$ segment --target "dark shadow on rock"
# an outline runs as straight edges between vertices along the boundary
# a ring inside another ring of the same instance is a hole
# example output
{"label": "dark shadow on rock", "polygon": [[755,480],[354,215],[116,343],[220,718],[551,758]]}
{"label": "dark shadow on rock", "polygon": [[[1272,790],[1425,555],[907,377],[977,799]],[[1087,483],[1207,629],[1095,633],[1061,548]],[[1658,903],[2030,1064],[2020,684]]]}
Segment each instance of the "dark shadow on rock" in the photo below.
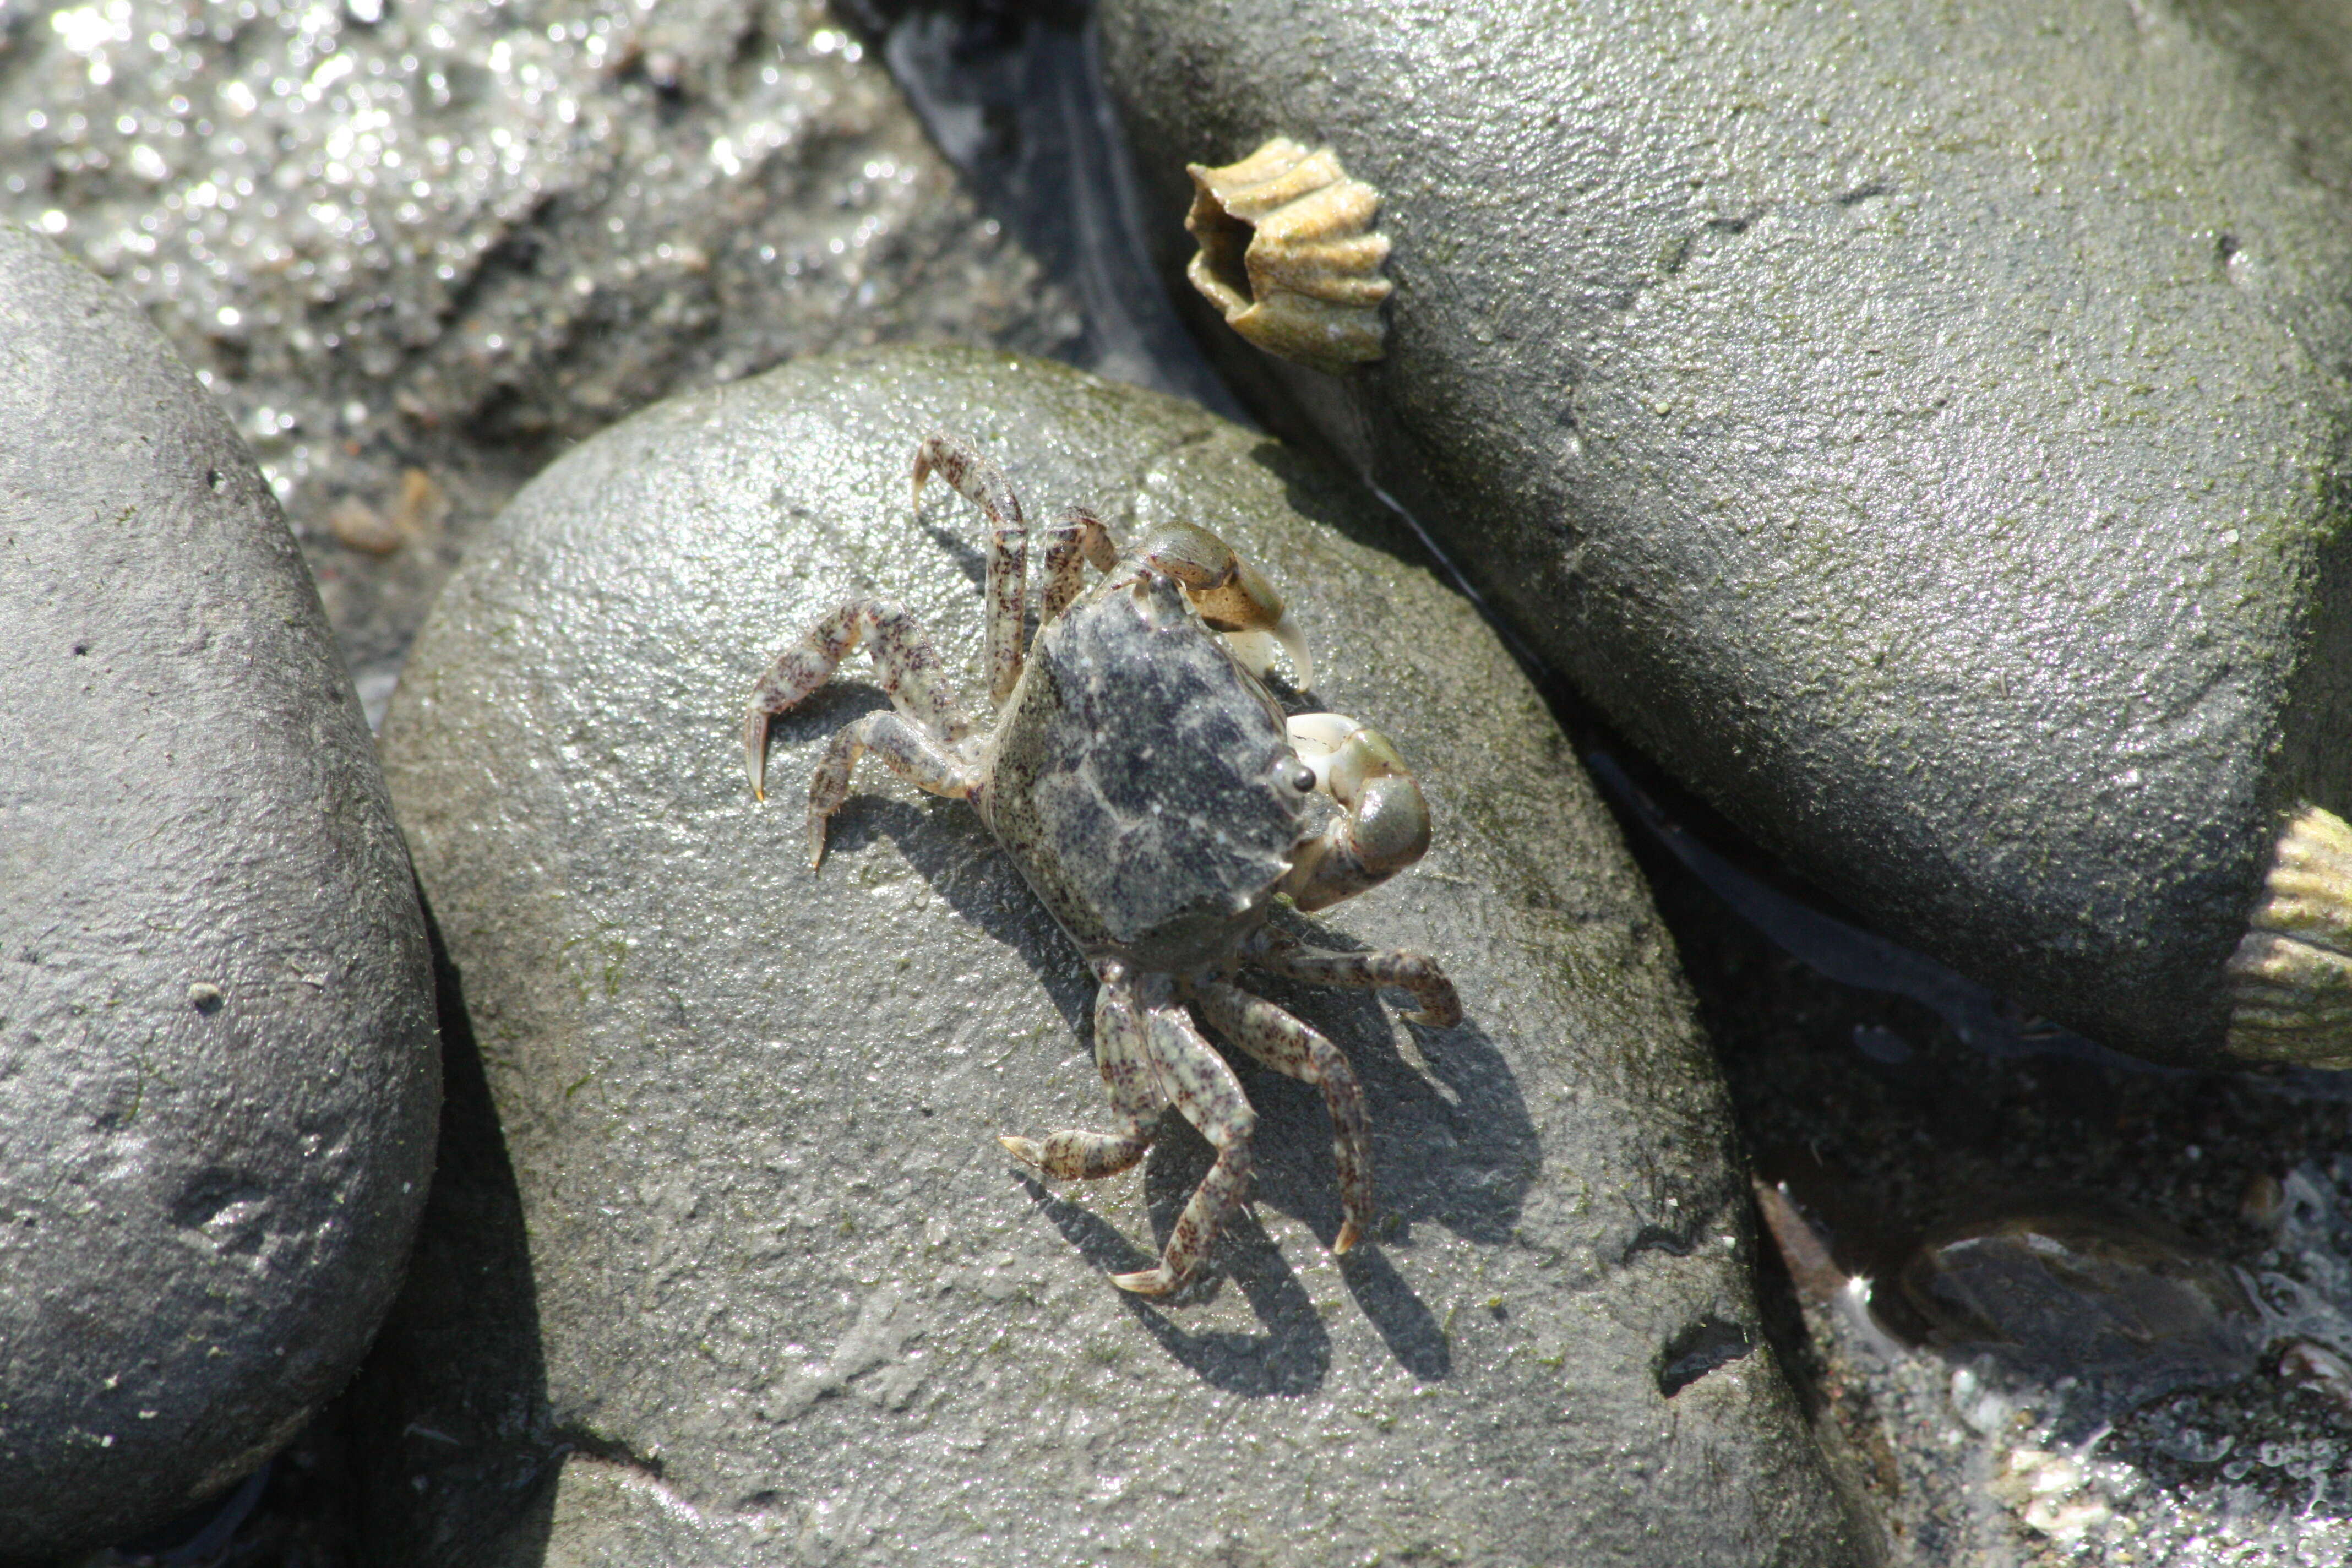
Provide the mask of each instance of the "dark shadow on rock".
{"label": "dark shadow on rock", "polygon": [[[1371,1118],[1375,1179],[1384,1240],[1409,1241],[1412,1224],[1426,1219],[1474,1243],[1498,1245],[1508,1241],[1518,1221],[1521,1203],[1541,1168],[1541,1146],[1513,1070],[1474,1016],[1448,1030],[1392,1023],[1389,1006],[1373,993],[1303,984],[1244,972],[1242,983],[1329,1037],[1349,1057],[1362,1084]],[[1317,1151],[1304,1169],[1260,1159],[1260,1196],[1307,1220],[1327,1242],[1336,1237],[1339,1213],[1328,1121],[1319,1091],[1247,1063],[1240,1069],[1260,1116],[1261,1152]],[[1367,952],[1367,946],[1327,923],[1346,914],[1344,906],[1318,920],[1279,913],[1272,924],[1317,946],[1341,952]],[[1428,1070],[1407,1061],[1397,1047],[1395,1028],[1408,1029]]]}
{"label": "dark shadow on rock", "polygon": [[[961,918],[1021,955],[1077,1039],[1090,1047],[1095,983],[1085,963],[1036,900],[1000,846],[966,802],[925,796],[914,801],[884,792],[893,788],[882,765],[867,759],[853,778],[850,796],[828,826],[828,859],[817,880],[843,876],[838,863],[884,839]],[[786,749],[823,740],[867,713],[888,706],[878,688],[837,680],[813,693],[803,705],[772,721],[767,789],[772,803],[804,800],[808,779]],[[804,845],[794,837],[786,853],[795,868],[805,870]]]}
{"label": "dark shadow on rock", "polygon": [[[889,707],[887,696],[872,681],[872,665],[861,656],[855,655],[830,679],[790,710],[771,717],[765,791],[771,801],[805,803],[809,781],[807,767],[814,767],[823,744],[832,734],[867,713]],[[835,818],[828,846],[838,846],[845,817],[861,798],[860,784],[867,775],[863,768],[854,779],[849,802]],[[788,749],[804,743],[816,745],[805,767],[795,765]],[[870,762],[867,766],[880,773],[881,764]]]}
{"label": "dark shadow on rock", "polygon": [[873,833],[890,839],[899,853],[956,914],[1016,952],[1034,973],[1077,1041],[1090,1049],[1097,983],[1077,952],[1037,900],[1003,849],[966,803],[945,800],[927,800],[922,806],[901,801],[871,802]]}
{"label": "dark shadow on rock", "polygon": [[1297,513],[1354,542],[1418,565],[1436,568],[1441,580],[1454,592],[1463,592],[1461,583],[1444,565],[1425,541],[1416,538],[1409,521],[1353,479],[1354,468],[1343,460],[1318,462],[1312,456],[1323,444],[1311,437],[1303,446],[1286,427],[1278,433],[1292,442],[1267,438],[1253,446],[1248,459],[1282,483],[1285,501]]}
{"label": "dark shadow on rock", "polygon": [[515,1568],[541,1562],[547,1546],[558,1461],[565,1448],[549,1416],[538,1310],[520,1200],[455,967],[427,904],[425,917],[438,996],[445,1092],[436,1172],[405,1283],[344,1402],[352,1414],[362,1561],[389,1568]]}
{"label": "dark shadow on rock", "polygon": [[1358,1247],[1340,1259],[1341,1272],[1357,1304],[1378,1331],[1396,1361],[1415,1377],[1426,1382],[1444,1381],[1451,1373],[1450,1345],[1444,1331],[1425,1304],[1415,1295],[1377,1246]]}
{"label": "dark shadow on rock", "polygon": [[1246,417],[1194,342],[1160,287],[1144,234],[1144,207],[1131,182],[1121,128],[1100,87],[1087,4],[1073,0],[848,0],[837,9],[887,65],[942,154],[955,166],[965,188],[1008,236],[1038,258],[1045,275],[1072,288],[1081,307],[1072,336],[1027,347],[1113,379],[1181,396],[1232,420]]}
{"label": "dark shadow on rock", "polygon": [[[1328,1335],[1304,1288],[1262,1226],[1245,1211],[1228,1224],[1217,1245],[1218,1268],[1168,1297],[1150,1300],[1119,1290],[1106,1279],[1103,1287],[1118,1294],[1124,1307],[1170,1356],[1213,1388],[1247,1397],[1303,1396],[1319,1388],[1331,1363]],[[1016,1173],[1025,1192],[1086,1260],[1106,1275],[1149,1268],[1157,1257],[1144,1255],[1116,1228],[1078,1204],[1054,1193],[1027,1173]],[[1147,1199],[1155,1221],[1156,1245],[1160,1245],[1210,1162],[1208,1146],[1195,1135],[1187,1139],[1179,1119],[1170,1115],[1146,1170]],[[1239,1289],[1265,1331],[1263,1334],[1187,1331],[1170,1311],[1214,1300],[1227,1278]]]}
{"label": "dark shadow on rock", "polygon": [[[78,1563],[95,1568],[142,1568],[151,1564],[176,1568],[180,1565],[226,1562],[229,1554],[266,1549],[268,1541],[257,1538],[273,1523],[259,1507],[280,1461],[273,1458],[224,1493],[216,1494],[132,1538],[90,1556],[28,1563],[14,1557],[0,1558],[0,1568],[67,1568]],[[336,1409],[332,1405],[307,1426],[296,1442],[311,1439]],[[295,1526],[318,1522],[297,1513],[291,1521]]]}
{"label": "dark shadow on rock", "polygon": [[987,557],[975,541],[985,532],[984,516],[975,508],[967,508],[967,516],[952,520],[967,524],[961,529],[927,513],[919,520],[922,531],[952,557],[956,569],[974,589],[985,591]]}

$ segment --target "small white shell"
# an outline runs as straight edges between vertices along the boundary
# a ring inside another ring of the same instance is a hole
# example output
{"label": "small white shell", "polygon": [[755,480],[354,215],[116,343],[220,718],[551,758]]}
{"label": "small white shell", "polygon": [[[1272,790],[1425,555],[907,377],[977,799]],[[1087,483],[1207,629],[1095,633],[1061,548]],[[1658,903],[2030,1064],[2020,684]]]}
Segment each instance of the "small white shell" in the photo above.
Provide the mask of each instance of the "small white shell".
{"label": "small white shell", "polygon": [[2352,1068],[2352,826],[2323,808],[2306,805],[2290,824],[2276,847],[2263,897],[2228,967],[2234,997],[2228,1047],[2237,1057],[2334,1069]]}
{"label": "small white shell", "polygon": [[1329,147],[1310,151],[1286,138],[1276,136],[1240,163],[1218,168],[1187,165],[1197,193],[1185,224],[1201,247],[1187,268],[1190,280],[1244,337],[1267,352],[1334,374],[1384,355],[1385,326],[1380,310],[1394,286],[1380,273],[1391,246],[1371,225],[1382,199],[1380,191],[1348,175]]}

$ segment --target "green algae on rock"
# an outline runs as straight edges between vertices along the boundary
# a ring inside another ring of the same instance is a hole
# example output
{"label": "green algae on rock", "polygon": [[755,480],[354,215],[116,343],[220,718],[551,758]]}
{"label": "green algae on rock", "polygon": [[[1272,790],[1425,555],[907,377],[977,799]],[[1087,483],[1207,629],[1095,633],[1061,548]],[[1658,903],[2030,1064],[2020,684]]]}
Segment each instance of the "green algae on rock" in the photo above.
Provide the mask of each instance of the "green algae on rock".
{"label": "green algae on rock", "polygon": [[1190,163],[1221,163],[1278,134],[1330,147],[1381,191],[1392,281],[1386,358],[1336,379],[1265,360],[1219,334],[1229,368],[1433,528],[1501,612],[1639,742],[1808,876],[1897,936],[2105,1043],[2166,1060],[2340,1059],[2343,1047],[2233,1026],[2231,968],[2284,825],[2307,806],[2352,810],[2352,31],[2339,7],[2064,4],[2025,28],[2003,7],[1891,0],[1853,12],[1778,7],[1455,6],[1430,0],[1106,0],[1105,54],[1175,268]]}
{"label": "green algae on rock", "polygon": [[[794,1550],[864,1562],[1401,1558],[1638,1563],[1845,1563],[1862,1556],[1759,1325],[1745,1269],[1753,1246],[1719,1084],[1625,851],[1540,702],[1479,619],[1308,466],[1186,405],[1035,361],[940,349],[811,362],[650,410],[574,450],[522,493],[455,575],[405,672],[385,731],[393,786],[457,973],[512,1164],[518,1236],[422,1246],[438,1268],[529,1247],[529,1300],[415,1281],[451,1314],[538,1326],[511,1373],[561,1465],[515,1531],[531,1552],[730,1563]],[[913,443],[942,427],[997,458],[1033,512],[1084,504],[1120,536],[1177,518],[1214,530],[1266,574],[1313,643],[1318,702],[1380,724],[1415,762],[1436,826],[1420,867],[1305,924],[1350,946],[1415,946],[1442,955],[1468,1010],[1459,1028],[1419,1029],[1366,995],[1285,987],[1279,996],[1348,1051],[1366,1089],[1381,1220],[1342,1261],[1327,1110],[1312,1088],[1241,1066],[1257,1115],[1255,1210],[1227,1231],[1208,1279],[1165,1305],[1123,1297],[1102,1276],[1139,1264],[1206,1168],[1205,1146],[1169,1123],[1141,1176],[1048,1188],[1025,1179],[996,1143],[1003,1132],[1103,1121],[1086,1023],[1093,979],[966,804],[923,796],[878,768],[861,774],[813,874],[796,795],[834,731],[879,702],[860,661],[771,727],[768,805],[754,805],[742,775],[742,704],[775,654],[851,591],[896,597],[929,630],[969,702],[981,691],[980,526],[964,510],[906,510]],[[503,1399],[437,1385],[418,1356],[387,1432],[417,1421],[473,1446],[511,1435],[448,1421]],[[445,1540],[478,1497],[437,1480],[381,1489],[408,1536]],[[395,1481],[472,1451],[404,1444]]]}

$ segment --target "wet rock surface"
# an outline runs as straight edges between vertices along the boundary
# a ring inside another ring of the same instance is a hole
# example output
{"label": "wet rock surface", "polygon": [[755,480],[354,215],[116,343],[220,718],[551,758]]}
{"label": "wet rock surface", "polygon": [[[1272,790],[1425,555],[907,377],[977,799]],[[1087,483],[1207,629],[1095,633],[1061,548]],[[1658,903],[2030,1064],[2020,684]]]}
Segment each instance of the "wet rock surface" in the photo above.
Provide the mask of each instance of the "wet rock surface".
{"label": "wet rock surface", "polygon": [[[1749,1305],[1748,1227],[1717,1087],[1638,882],[1544,710],[1465,605],[1391,552],[1397,542],[1282,450],[1183,405],[1040,363],[940,350],[808,364],[653,409],[568,457],[521,496],[452,582],[404,676],[385,735],[394,786],[465,1002],[469,1039],[452,1049],[453,1134],[478,1047],[485,1140],[423,1242],[415,1283],[374,1369],[384,1445],[364,1463],[396,1557],[638,1560],[1234,1557],[1433,1552],[1482,1561],[1848,1562],[1855,1555]],[[1122,1297],[1103,1275],[1143,1262],[1206,1165],[1206,1145],[1171,1127],[1139,1175],[1049,1189],[1023,1176],[994,1140],[1104,1118],[1087,1048],[1091,979],[968,808],[863,771],[819,878],[808,872],[797,790],[831,731],[881,702],[860,661],[775,730],[768,807],[750,802],[737,738],[750,682],[824,610],[858,585],[903,598],[971,689],[979,656],[979,522],[961,500],[907,515],[905,469],[918,436],[944,425],[999,455],[1034,514],[1089,503],[1119,532],[1174,513],[1217,528],[1287,593],[1318,655],[1318,701],[1381,725],[1416,759],[1436,817],[1436,846],[1417,869],[1307,924],[1344,945],[1416,945],[1444,957],[1469,1009],[1458,1029],[1420,1031],[1366,996],[1269,986],[1349,1050],[1368,1087],[1383,1226],[1359,1258],[1325,1253],[1339,1219],[1321,1101],[1303,1085],[1241,1068],[1260,1116],[1255,1211],[1222,1242],[1216,1278],[1166,1304]],[[433,1352],[504,1334],[501,1349],[445,1365]]]}
{"label": "wet rock surface", "polygon": [[2078,1445],[2116,1416],[2174,1387],[2230,1383],[2253,1371],[2259,1351],[2253,1310],[2243,1289],[2221,1262],[2126,1214],[2109,1214],[2087,1205],[1959,1220],[1923,1237],[1871,1298],[1874,1315],[1915,1342],[1937,1347],[1954,1359],[1975,1358],[2006,1379],[2048,1385],[2072,1379],[2084,1394],[2052,1429],[2056,1442]]}
{"label": "wet rock surface", "polygon": [[[1726,1070],[1769,1211],[1785,1203],[1807,1231],[1767,1258],[1762,1292],[1767,1325],[1840,1469],[1879,1522],[1895,1568],[2121,1563],[2320,1565],[2352,1552],[2352,1512],[2343,1479],[2352,1462],[2352,1102],[2340,1076],[2152,1071],[2012,1013],[2002,1034],[1971,1013],[1900,994],[1916,977],[1852,960],[1833,983],[1735,915],[1653,834],[1635,828],[1630,840],[1678,944]],[[1958,1301],[1947,1264],[1966,1264],[1969,1249],[1999,1256]]]}
{"label": "wet rock surface", "polygon": [[2352,123],[2341,88],[2352,45],[2341,8],[2288,4],[2064,5],[2023,29],[2005,11],[1893,4],[1859,12],[1108,0],[1104,59],[1154,191],[1150,221],[1181,267],[1187,162],[1230,163],[1276,133],[1335,146],[1351,174],[1381,188],[1391,280],[1387,359],[1339,380],[1278,364],[1223,339],[1223,363],[1433,525],[1502,610],[1642,745],[1822,886],[1898,938],[2113,1046],[2179,1061],[2216,1061],[2229,1020],[2223,977],[2284,814],[2305,798],[2341,812],[2352,792],[2347,354],[2352,354]]}
{"label": "wet rock surface", "polygon": [[137,311],[45,238],[0,224],[0,703],[10,731],[0,762],[0,1545],[21,1558],[102,1543],[234,1486],[289,1438],[352,1373],[394,1293],[430,1173],[438,1075],[425,940],[412,879],[363,719],[290,533],[230,423]]}
{"label": "wet rock surface", "polygon": [[562,447],[676,388],[729,381],[803,353],[904,337],[964,339],[1055,351],[1080,331],[1072,295],[979,211],[858,35],[821,5],[712,0],[390,3],[382,0],[70,4],[0,6],[0,214],[51,234],[142,306],[229,409],[295,525],[372,714],[379,714],[404,649],[465,541]]}

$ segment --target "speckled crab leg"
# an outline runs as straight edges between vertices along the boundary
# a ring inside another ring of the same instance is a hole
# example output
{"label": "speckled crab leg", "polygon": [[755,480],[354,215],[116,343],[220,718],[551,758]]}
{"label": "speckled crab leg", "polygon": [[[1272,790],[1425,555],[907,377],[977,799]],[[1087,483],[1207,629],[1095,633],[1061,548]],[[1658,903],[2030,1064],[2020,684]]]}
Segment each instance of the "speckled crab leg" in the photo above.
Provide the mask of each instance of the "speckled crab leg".
{"label": "speckled crab leg", "polygon": [[1094,1011],[1096,1060],[1110,1101],[1125,1130],[1116,1134],[1073,1131],[1055,1131],[1041,1142],[1013,1135],[999,1140],[1015,1157],[1059,1179],[1098,1179],[1128,1170],[1144,1156],[1156,1133],[1156,1123],[1169,1104],[1150,1064],[1146,1024],[1135,994],[1130,969],[1113,959],[1096,966],[1100,982]]}
{"label": "speckled crab leg", "polygon": [[897,712],[870,712],[834,733],[812,777],[808,819],[812,870],[823,864],[828,819],[845,802],[855,764],[863,753],[871,751],[896,773],[929,793],[959,799],[969,797],[980,775],[936,739]]}
{"label": "speckled crab leg", "polygon": [[950,747],[961,744],[972,729],[951,689],[944,681],[944,665],[926,634],[901,605],[887,599],[853,599],[841,604],[782,656],[756,685],[744,721],[743,736],[747,770],[756,797],[762,798],[767,735],[772,719],[799,703],[833,676],[842,659],[865,639],[883,688],[899,711]]}
{"label": "speckled crab leg", "polygon": [[1001,469],[961,437],[936,432],[920,443],[912,468],[912,497],[918,513],[927,477],[935,472],[959,492],[981,507],[992,528],[986,567],[985,657],[990,674],[992,703],[1001,705],[1013,690],[1024,663],[1023,633],[1026,595],[1026,529],[1020,504]]}
{"label": "speckled crab leg", "polygon": [[1041,632],[1074,601],[1085,586],[1081,561],[1106,574],[1116,566],[1117,550],[1105,528],[1089,511],[1074,508],[1046,531],[1044,562],[1045,583],[1038,628]]}
{"label": "speckled crab leg", "polygon": [[1409,992],[1418,1004],[1418,1011],[1406,1015],[1407,1021],[1436,1028],[1451,1027],[1462,1021],[1462,1006],[1454,988],[1433,957],[1406,949],[1350,952],[1317,948],[1263,926],[1244,942],[1239,953],[1244,962],[1273,974],[1312,984],[1362,989],[1392,988]]}
{"label": "speckled crab leg", "polygon": [[1145,975],[1137,986],[1146,1018],[1150,1062],[1162,1091],[1217,1150],[1217,1159],[1192,1194],[1171,1233],[1157,1268],[1112,1277],[1114,1285],[1139,1295],[1160,1295],[1178,1288],[1196,1271],[1225,1222],[1246,1198],[1255,1161],[1251,1144],[1256,1118],[1231,1068],[1200,1032],[1164,975]]}
{"label": "speckled crab leg", "polygon": [[1330,1250],[1345,1255],[1358,1243],[1372,1218],[1372,1184],[1368,1115],[1360,1084],[1348,1059],[1328,1038],[1270,1002],[1225,982],[1209,981],[1195,986],[1195,1000],[1210,1026],[1268,1068],[1320,1088],[1333,1125],[1335,1161],[1343,1219]]}

